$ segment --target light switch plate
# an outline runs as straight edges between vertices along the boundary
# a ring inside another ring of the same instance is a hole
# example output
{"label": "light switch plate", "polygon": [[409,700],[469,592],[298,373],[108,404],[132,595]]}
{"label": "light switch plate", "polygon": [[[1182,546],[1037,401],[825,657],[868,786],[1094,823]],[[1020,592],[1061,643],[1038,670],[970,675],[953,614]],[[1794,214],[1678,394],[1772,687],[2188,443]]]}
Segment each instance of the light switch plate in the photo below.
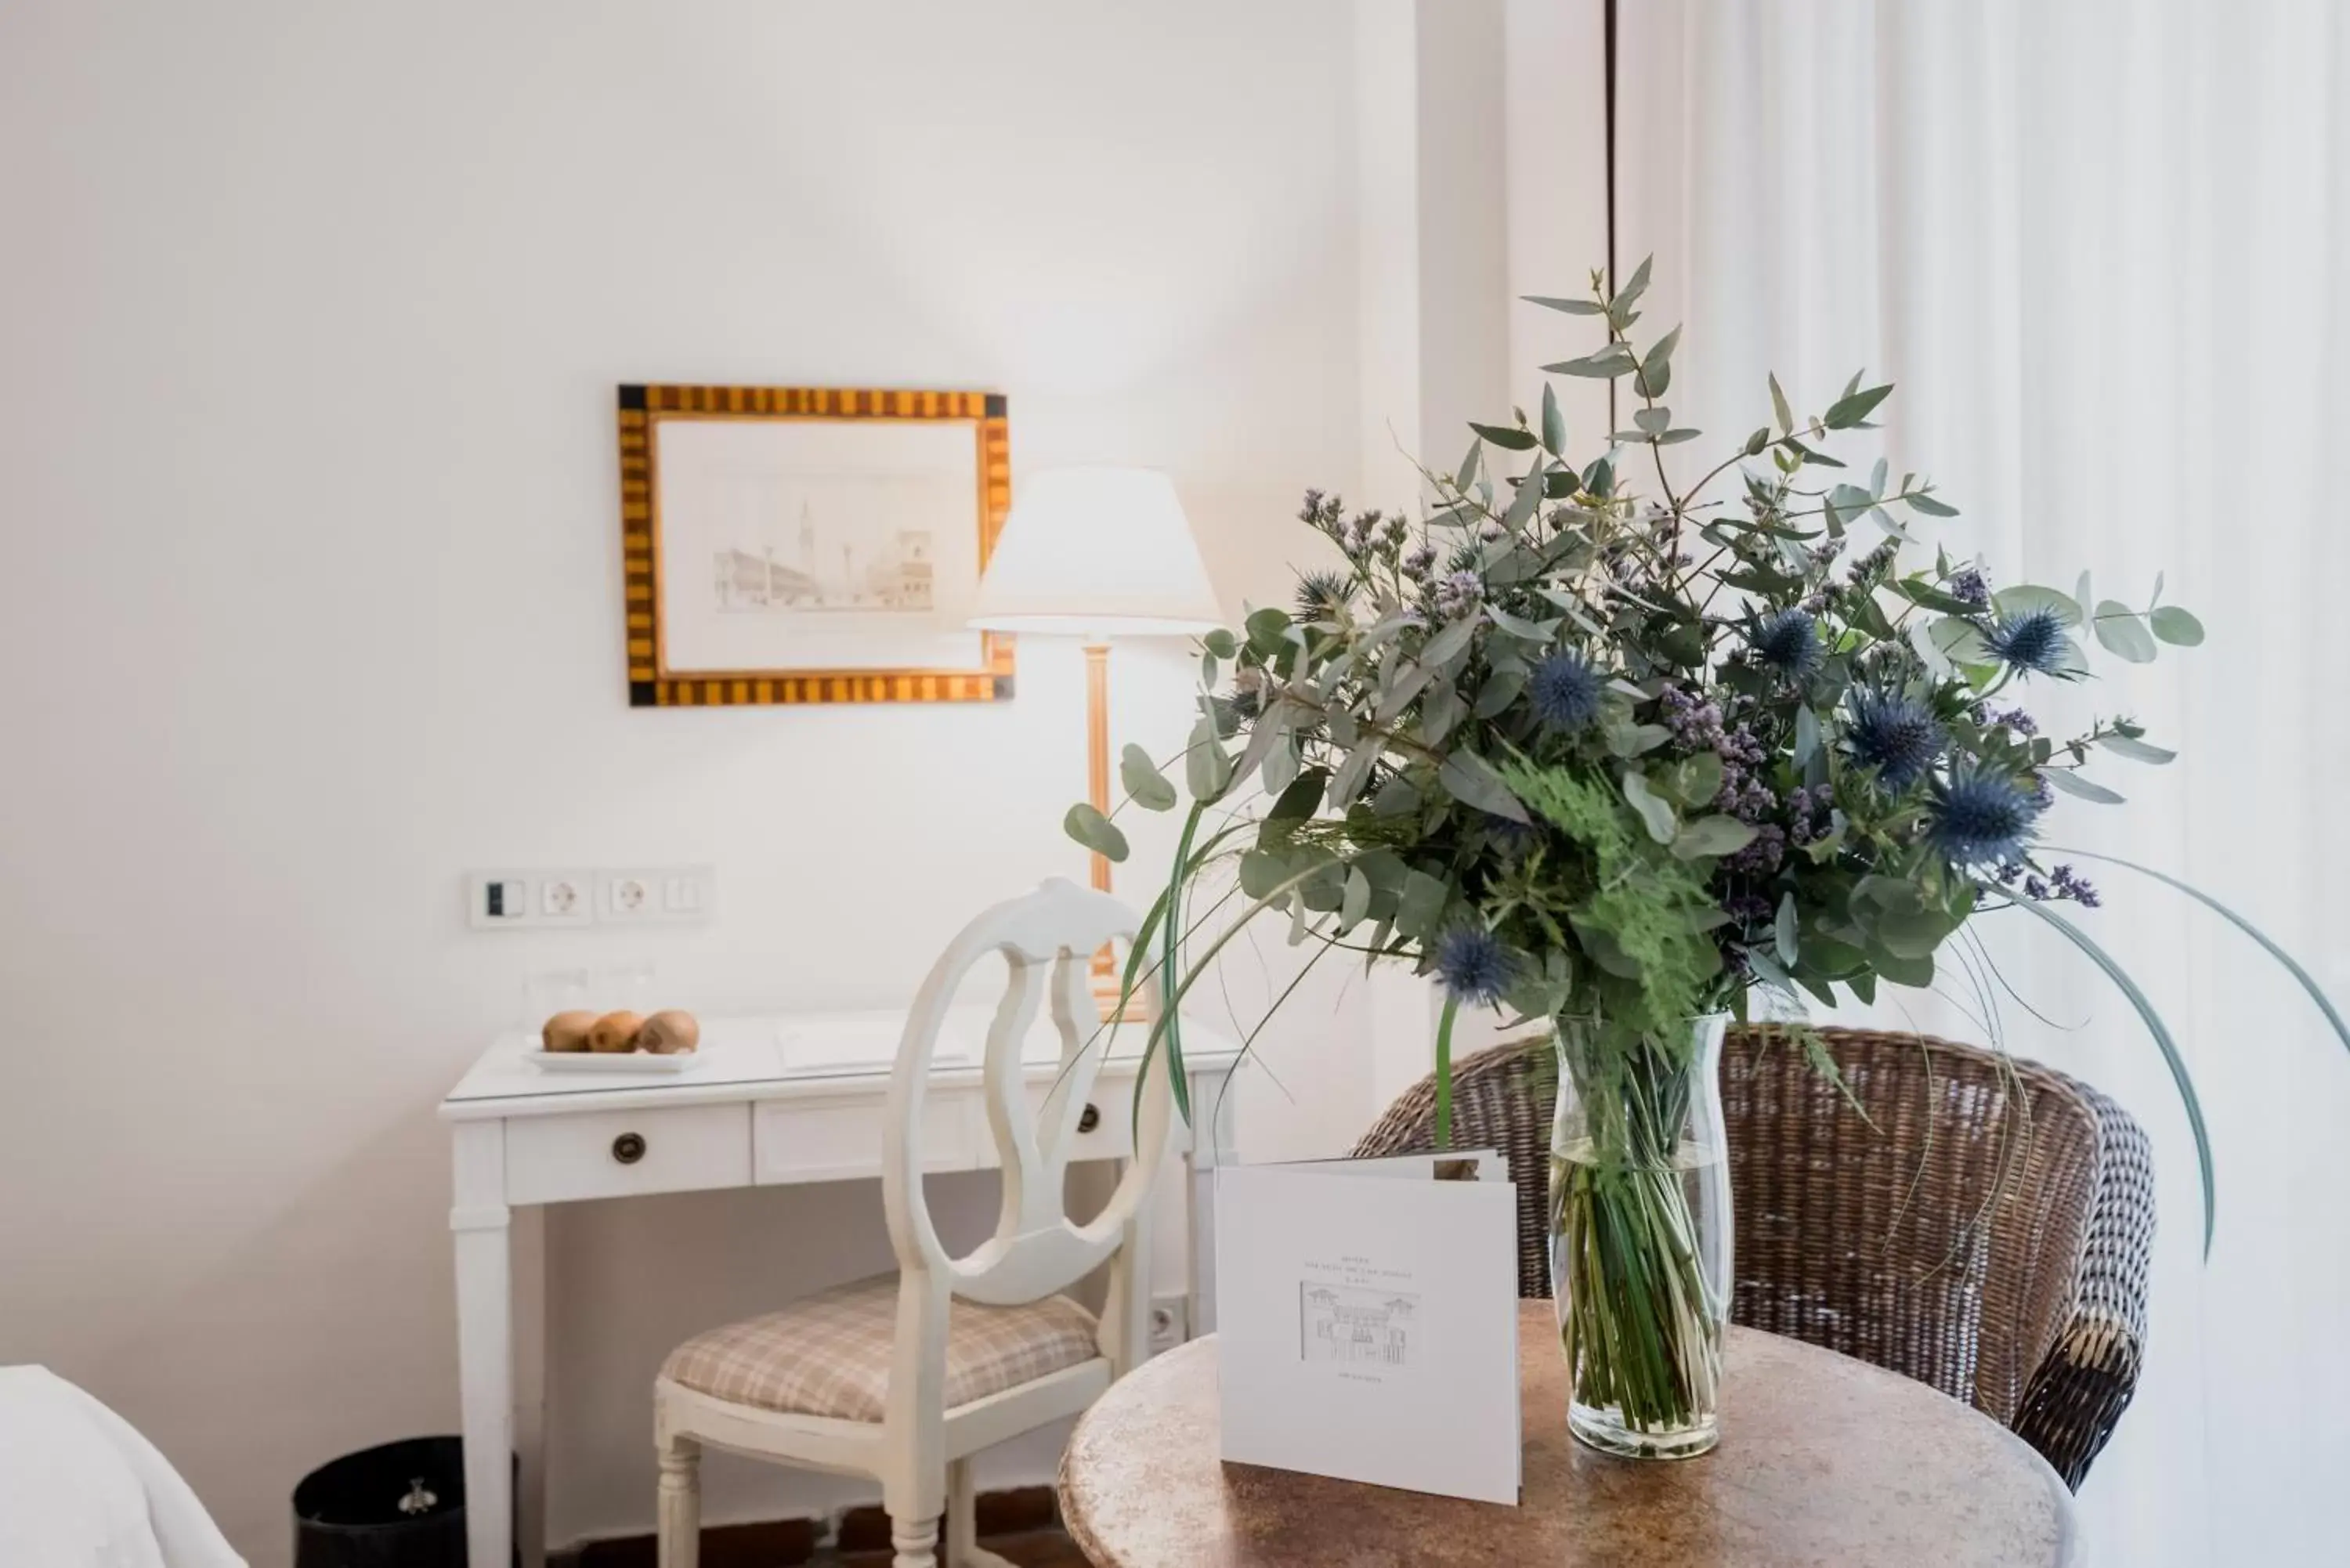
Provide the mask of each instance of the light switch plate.
{"label": "light switch plate", "polygon": [[464,877],[468,925],[477,929],[576,928],[593,924],[593,875],[586,870],[505,869],[471,871]]}

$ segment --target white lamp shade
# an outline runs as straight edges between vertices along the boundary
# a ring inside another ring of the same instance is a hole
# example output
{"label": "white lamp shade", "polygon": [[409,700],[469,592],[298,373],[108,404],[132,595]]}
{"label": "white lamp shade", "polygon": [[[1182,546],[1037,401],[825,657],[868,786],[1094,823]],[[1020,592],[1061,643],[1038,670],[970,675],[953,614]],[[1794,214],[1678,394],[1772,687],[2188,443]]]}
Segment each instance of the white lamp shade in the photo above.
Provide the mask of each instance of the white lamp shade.
{"label": "white lamp shade", "polygon": [[969,624],[977,628],[1095,636],[1169,636],[1194,634],[1222,625],[1222,611],[1170,480],[1156,471],[1114,467],[1075,467],[1042,472],[1025,480],[990,558]]}

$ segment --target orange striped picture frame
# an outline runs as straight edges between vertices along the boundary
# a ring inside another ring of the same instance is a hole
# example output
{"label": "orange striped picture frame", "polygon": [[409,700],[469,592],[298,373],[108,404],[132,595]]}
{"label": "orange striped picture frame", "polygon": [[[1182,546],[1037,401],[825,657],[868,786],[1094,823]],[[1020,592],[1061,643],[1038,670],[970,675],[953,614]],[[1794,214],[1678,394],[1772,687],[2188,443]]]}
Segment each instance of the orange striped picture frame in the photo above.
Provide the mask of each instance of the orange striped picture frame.
{"label": "orange striped picture frame", "polygon": [[[979,660],[973,668],[910,668],[676,670],[669,663],[663,605],[670,574],[711,564],[673,562],[664,556],[659,463],[660,429],[671,421],[951,421],[971,427],[978,479],[973,508],[979,566],[983,570],[1010,507],[1008,405],[1003,394],[983,391],[629,384],[617,389],[625,628],[629,701],[635,707],[695,707],[847,702],[994,701],[1011,698],[1014,682],[1014,639],[1006,633],[979,633]],[[789,597],[808,584],[805,575],[774,562],[771,551],[764,560],[744,553],[734,566],[743,592]],[[724,580],[730,563],[721,559],[716,569]]]}

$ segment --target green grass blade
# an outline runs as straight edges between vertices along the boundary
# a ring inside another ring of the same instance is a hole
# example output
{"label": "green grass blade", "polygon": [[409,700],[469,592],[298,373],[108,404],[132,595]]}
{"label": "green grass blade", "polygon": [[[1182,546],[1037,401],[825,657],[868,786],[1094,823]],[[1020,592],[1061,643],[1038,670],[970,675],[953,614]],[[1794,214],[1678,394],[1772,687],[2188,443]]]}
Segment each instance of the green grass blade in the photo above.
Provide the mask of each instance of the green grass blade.
{"label": "green grass blade", "polygon": [[2350,1049],[2350,1026],[2306,969],[2242,915],[2191,885],[2158,870],[2118,857],[2078,849],[2052,849],[2053,853],[2064,854],[2120,866],[2161,882],[2207,906],[2251,939],[2295,980],[2318,1008],[2346,1051]]}
{"label": "green grass blade", "polygon": [[1457,999],[1448,993],[1441,1012],[1436,1037],[1434,1078],[1435,1082],[1434,1140],[1437,1149],[1450,1149],[1451,1137],[1452,1105],[1451,1038],[1458,1007]]}
{"label": "green grass blade", "polygon": [[[2203,1201],[2203,1252],[2207,1262],[2217,1223],[2213,1161],[2208,1131],[2190,1075],[2174,1040],[2152,1003],[2119,964],[2077,926],[2038,902],[2014,898],[2009,906],[2024,910],[2059,930],[2097,964],[2134,1006],[2162,1054],[2182,1101],[2195,1141]],[[1982,890],[1998,892],[1993,887]]]}

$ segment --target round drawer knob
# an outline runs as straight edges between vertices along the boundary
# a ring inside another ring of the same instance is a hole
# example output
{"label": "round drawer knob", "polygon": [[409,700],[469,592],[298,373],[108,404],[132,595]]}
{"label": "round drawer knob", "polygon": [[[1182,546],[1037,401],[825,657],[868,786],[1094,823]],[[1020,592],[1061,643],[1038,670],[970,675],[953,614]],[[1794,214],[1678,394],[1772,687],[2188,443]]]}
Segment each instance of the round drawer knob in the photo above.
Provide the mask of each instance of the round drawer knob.
{"label": "round drawer knob", "polygon": [[1077,1131],[1080,1135],[1092,1133],[1099,1126],[1100,1116],[1097,1107],[1093,1103],[1088,1103],[1084,1106],[1077,1122]]}
{"label": "round drawer knob", "polygon": [[614,1138],[611,1147],[612,1158],[620,1164],[631,1165],[640,1160],[647,1151],[647,1142],[641,1135],[634,1132],[627,1132]]}

